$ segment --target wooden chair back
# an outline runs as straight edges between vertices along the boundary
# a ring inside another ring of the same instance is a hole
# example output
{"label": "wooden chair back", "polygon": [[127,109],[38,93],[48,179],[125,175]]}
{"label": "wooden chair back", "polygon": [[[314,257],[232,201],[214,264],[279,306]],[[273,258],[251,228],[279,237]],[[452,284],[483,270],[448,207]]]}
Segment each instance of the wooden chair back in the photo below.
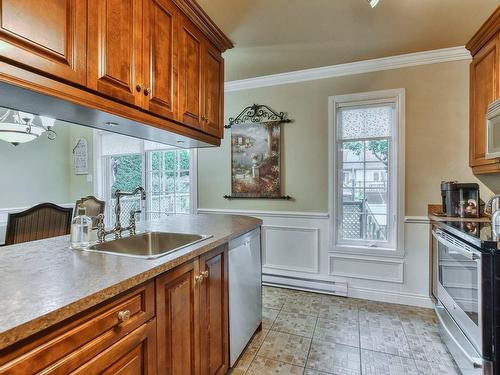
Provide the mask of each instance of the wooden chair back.
{"label": "wooden chair back", "polygon": [[8,214],[8,219],[6,232],[5,245],[9,245],[69,234],[70,233],[73,208],[66,208],[50,203],[42,203],[21,212]]}
{"label": "wooden chair back", "polygon": [[78,207],[81,203],[85,206],[86,210],[86,215],[92,217],[93,225],[94,228],[97,227],[97,216],[100,214],[104,214],[106,202],[98,199],[94,196],[87,196],[80,199],[76,201],[75,208],[73,212],[73,216],[76,216],[78,212]]}

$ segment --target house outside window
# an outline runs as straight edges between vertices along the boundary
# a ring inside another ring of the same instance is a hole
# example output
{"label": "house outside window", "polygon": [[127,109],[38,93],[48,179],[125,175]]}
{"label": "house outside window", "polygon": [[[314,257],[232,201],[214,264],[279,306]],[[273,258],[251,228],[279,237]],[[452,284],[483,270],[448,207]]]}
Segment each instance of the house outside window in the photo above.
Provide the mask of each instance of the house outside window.
{"label": "house outside window", "polygon": [[404,187],[404,90],[390,90],[375,92],[338,96],[330,98],[331,137],[330,142],[331,166],[330,180],[331,184],[330,203],[332,231],[331,250],[338,252],[399,256],[403,253]]}

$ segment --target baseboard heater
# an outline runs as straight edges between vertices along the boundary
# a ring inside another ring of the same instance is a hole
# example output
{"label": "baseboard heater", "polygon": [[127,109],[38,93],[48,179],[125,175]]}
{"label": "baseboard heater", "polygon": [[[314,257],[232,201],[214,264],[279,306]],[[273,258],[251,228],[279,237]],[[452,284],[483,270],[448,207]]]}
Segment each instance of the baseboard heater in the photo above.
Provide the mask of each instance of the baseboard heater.
{"label": "baseboard heater", "polygon": [[346,282],[337,282],[324,280],[310,279],[288,276],[282,276],[263,274],[262,279],[263,285],[279,287],[313,292],[327,294],[342,296],[347,296],[348,287]]}

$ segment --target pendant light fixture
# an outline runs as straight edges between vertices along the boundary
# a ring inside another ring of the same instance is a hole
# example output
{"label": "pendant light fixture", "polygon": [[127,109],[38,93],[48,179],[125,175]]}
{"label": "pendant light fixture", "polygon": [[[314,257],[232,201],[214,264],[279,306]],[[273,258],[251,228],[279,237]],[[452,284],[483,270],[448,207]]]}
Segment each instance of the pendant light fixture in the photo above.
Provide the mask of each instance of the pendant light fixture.
{"label": "pendant light fixture", "polygon": [[15,146],[20,145],[18,144],[29,142],[36,139],[41,135],[46,132],[49,140],[54,140],[56,137],[56,133],[52,130],[55,120],[47,117],[35,115],[34,114],[12,110],[8,110],[0,118],[0,140],[8,142]]}
{"label": "pendant light fixture", "polygon": [[376,7],[379,2],[379,0],[367,0],[371,7],[374,8]]}

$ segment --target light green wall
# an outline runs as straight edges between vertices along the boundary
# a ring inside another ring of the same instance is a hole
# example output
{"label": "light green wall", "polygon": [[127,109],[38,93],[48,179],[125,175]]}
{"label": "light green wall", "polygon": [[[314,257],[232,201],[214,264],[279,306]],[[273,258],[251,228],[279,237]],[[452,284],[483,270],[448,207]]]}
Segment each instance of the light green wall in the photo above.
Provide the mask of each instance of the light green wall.
{"label": "light green wall", "polygon": [[490,189],[473,176],[468,164],[468,61],[459,61],[312,81],[227,93],[225,97],[225,118],[234,117],[245,107],[254,103],[266,104],[278,111],[286,111],[295,122],[283,125],[283,193],[294,197],[295,201],[239,200],[230,201],[223,199],[223,194],[230,194],[230,131],[226,130],[225,137],[220,148],[199,150],[198,182],[199,208],[328,212],[328,96],[387,89],[406,88],[406,216],[427,215],[427,203],[438,203],[440,199],[440,180],[454,180],[479,182],[483,199],[488,198],[500,183],[498,175],[482,179]]}
{"label": "light green wall", "polygon": [[90,165],[89,172],[92,173],[92,129],[65,123],[57,123],[54,128],[58,137],[53,141],[48,140],[45,134],[34,141],[16,146],[0,141],[0,195],[0,208],[28,207],[42,202],[65,203],[70,203],[82,196],[92,194],[93,184],[86,182],[86,176],[74,176],[72,150],[75,137],[80,136],[85,136],[89,142],[89,161]]}

